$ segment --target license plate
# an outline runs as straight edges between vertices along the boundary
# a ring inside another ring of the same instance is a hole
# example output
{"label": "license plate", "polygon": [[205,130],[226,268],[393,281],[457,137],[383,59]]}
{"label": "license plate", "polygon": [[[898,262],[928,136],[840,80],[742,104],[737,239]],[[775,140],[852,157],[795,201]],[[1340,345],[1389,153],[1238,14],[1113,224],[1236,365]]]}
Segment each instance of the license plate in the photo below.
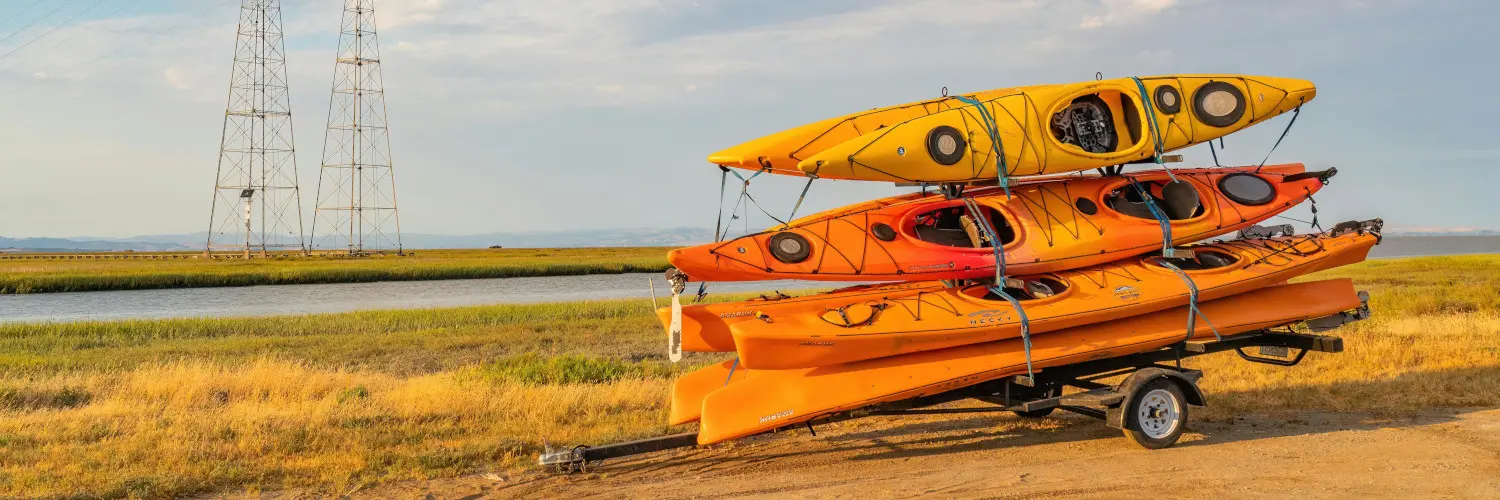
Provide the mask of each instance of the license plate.
{"label": "license plate", "polygon": [[1261,346],[1259,349],[1261,355],[1265,356],[1280,357],[1287,357],[1289,354],[1289,350],[1287,347],[1277,346]]}

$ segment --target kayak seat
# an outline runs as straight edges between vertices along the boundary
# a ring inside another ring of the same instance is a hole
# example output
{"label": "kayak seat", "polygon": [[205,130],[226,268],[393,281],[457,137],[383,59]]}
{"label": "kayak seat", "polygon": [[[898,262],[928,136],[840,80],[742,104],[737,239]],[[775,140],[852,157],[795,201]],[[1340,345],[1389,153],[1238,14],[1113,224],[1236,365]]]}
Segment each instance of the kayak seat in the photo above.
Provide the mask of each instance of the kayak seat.
{"label": "kayak seat", "polygon": [[[1151,193],[1152,199],[1170,220],[1184,220],[1202,215],[1204,209],[1197,190],[1185,181],[1176,181],[1161,187],[1161,196]],[[1152,213],[1149,206],[1134,187],[1128,186],[1114,191],[1106,199],[1106,205],[1124,215],[1152,220],[1156,218]],[[1149,183],[1144,186],[1149,192],[1157,183]]]}
{"label": "kayak seat", "polygon": [[915,228],[917,239],[931,243],[947,246],[965,248],[974,248],[975,246],[965,231],[961,229],[944,229],[933,226],[925,225],[919,225]]}
{"label": "kayak seat", "polygon": [[1167,216],[1172,220],[1180,220],[1189,219],[1199,214],[1202,208],[1198,192],[1186,181],[1178,180],[1167,184],[1162,189],[1162,200]]}
{"label": "kayak seat", "polygon": [[[987,248],[992,244],[974,219],[968,215],[964,206],[944,208],[917,216],[914,230],[918,239],[931,243],[960,248]],[[1009,243],[1015,239],[1015,232],[1003,216],[996,210],[986,207],[985,217],[992,224],[999,224],[996,233],[1002,245]]]}
{"label": "kayak seat", "polygon": [[979,226],[971,217],[965,215],[960,218],[962,227],[970,241],[973,248],[984,248],[987,239],[981,234],[981,230]]}

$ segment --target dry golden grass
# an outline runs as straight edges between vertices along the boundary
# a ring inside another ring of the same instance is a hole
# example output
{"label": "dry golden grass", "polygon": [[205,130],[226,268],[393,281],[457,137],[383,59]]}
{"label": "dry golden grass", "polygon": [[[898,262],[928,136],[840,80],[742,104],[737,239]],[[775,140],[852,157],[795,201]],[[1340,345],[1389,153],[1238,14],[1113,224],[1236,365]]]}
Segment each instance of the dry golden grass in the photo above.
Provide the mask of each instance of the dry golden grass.
{"label": "dry golden grass", "polygon": [[[369,483],[444,476],[523,465],[547,442],[560,445],[604,442],[665,433],[666,399],[672,375],[718,358],[699,355],[677,368],[662,363],[663,335],[642,301],[618,301],[355,313],[260,319],[180,320],[0,326],[0,495],[62,498],[159,497],[205,492],[306,486],[333,494]],[[1351,277],[1373,293],[1374,318],[1334,332],[1347,340],[1343,354],[1313,354],[1300,367],[1282,368],[1245,363],[1228,353],[1193,359],[1193,365],[1205,369],[1211,407],[1199,416],[1221,419],[1240,412],[1353,411],[1398,415],[1434,407],[1500,407],[1500,256],[1376,261],[1325,274]]]}
{"label": "dry golden grass", "polygon": [[480,380],[465,380],[450,373],[405,378],[375,373],[312,368],[302,363],[266,359],[232,367],[203,363],[148,365],[113,374],[73,374],[25,382],[26,390],[36,394],[82,391],[92,396],[86,404],[58,407],[44,403],[0,413],[0,484],[5,494],[50,497],[157,497],[214,489],[312,484],[338,492],[367,482],[458,474],[471,470],[476,463],[508,464],[535,450],[526,444],[541,439],[559,443],[594,442],[644,436],[665,431],[667,379],[625,379],[605,384],[539,385],[490,383]]}
{"label": "dry golden grass", "polygon": [[1500,315],[1465,313],[1448,315],[1380,316],[1342,328],[1334,333],[1345,340],[1345,352],[1337,354],[1310,353],[1299,366],[1287,368],[1244,362],[1231,353],[1193,359],[1187,364],[1206,371],[1202,386],[1211,399],[1205,417],[1222,418],[1244,413],[1293,412],[1306,410],[1367,412],[1387,416],[1400,416],[1442,407],[1500,407]]}

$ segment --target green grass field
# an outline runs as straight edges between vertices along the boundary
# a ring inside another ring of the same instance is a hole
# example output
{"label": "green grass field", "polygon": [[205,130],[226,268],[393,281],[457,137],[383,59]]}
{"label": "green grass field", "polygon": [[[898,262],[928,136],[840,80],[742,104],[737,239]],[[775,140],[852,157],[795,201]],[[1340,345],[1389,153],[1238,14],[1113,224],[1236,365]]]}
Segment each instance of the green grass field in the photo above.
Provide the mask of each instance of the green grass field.
{"label": "green grass field", "polygon": [[181,258],[155,259],[141,257],[96,259],[82,258],[15,259],[0,259],[0,294],[259,285],[523,277],[665,271],[669,266],[665,260],[666,248],[640,247],[632,248],[443,250],[418,250],[407,256],[394,255],[345,258],[315,256],[266,259],[203,259],[187,254],[172,254]]}
{"label": "green grass field", "polygon": [[[288,317],[0,325],[0,496],[67,498],[162,497],[199,493],[308,487],[334,495],[361,485],[526,466],[543,446],[607,442],[679,431],[664,426],[671,377],[725,356],[690,353],[680,366],[665,361],[665,339],[645,300],[366,312]],[[1313,354],[1301,367],[1281,368],[1245,363],[1227,353],[1192,360],[1208,372],[1203,384],[1213,403],[1199,418],[1225,418],[1239,412],[1351,411],[1397,416],[1431,407],[1500,406],[1500,255],[1371,261],[1314,277],[1348,276],[1373,293],[1374,318],[1336,331],[1347,340],[1344,354]]]}

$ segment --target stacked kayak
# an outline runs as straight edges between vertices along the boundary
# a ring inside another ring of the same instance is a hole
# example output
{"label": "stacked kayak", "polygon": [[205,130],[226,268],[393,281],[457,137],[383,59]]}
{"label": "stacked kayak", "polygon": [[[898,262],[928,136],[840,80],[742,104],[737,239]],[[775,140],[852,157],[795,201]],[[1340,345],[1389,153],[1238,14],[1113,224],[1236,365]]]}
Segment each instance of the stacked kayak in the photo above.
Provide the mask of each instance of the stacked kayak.
{"label": "stacked kayak", "polygon": [[[657,309],[677,361],[682,352],[735,353],[733,358],[681,376],[673,388],[670,424],[700,423],[697,442],[704,444],[742,437],[862,407],[923,396],[1078,362],[1143,353],[1202,337],[1218,338],[1321,318],[1359,307],[1362,302],[1347,279],[1289,283],[1312,273],[1363,261],[1380,239],[1380,220],[1346,223],[1310,234],[1265,230],[1260,224],[1314,198],[1337,173],[1296,164],[1122,171],[1129,164],[1165,164],[1165,153],[1210,141],[1299,108],[1317,95],[1313,83],[1300,79],[1237,75],[1176,75],[1006,88],[880,108],[803,125],[717,152],[708,159],[723,168],[825,179],[881,181],[924,185],[923,191],[881,198],[793,219],[768,229],[669,252],[672,306]],[[779,293],[751,300],[683,305],[679,300],[688,282],[789,280],[879,282],[794,297]]]}
{"label": "stacked kayak", "polygon": [[[731,362],[711,366],[680,378],[674,389],[671,417],[673,423],[700,422],[699,443],[706,444],[742,437],[827,415],[834,412],[930,394],[1026,372],[1024,347],[1018,338],[825,367],[791,370],[734,369]],[[1214,334],[1229,335],[1278,326],[1337,313],[1360,306],[1352,281],[1332,280],[1272,287],[1201,304],[1203,316],[1215,318],[1214,328],[1202,323],[1188,336],[1182,321],[1187,307],[1085,326],[1037,336],[1031,349],[1033,364],[1042,368],[1157,349],[1192,338],[1213,338]]]}
{"label": "stacked kayak", "polygon": [[[1071,172],[1145,161],[1162,152],[1173,151],[1222,137],[1297,108],[1316,97],[1316,87],[1309,81],[1291,78],[1239,75],[1168,75],[998,89],[899,105],[828,119],[777,133],[714,153],[707,161],[721,166],[794,175],[814,175],[829,179],[924,182],[961,182],[996,178],[997,174],[1023,176]],[[1003,156],[1006,172],[997,171],[997,156]]]}
{"label": "stacked kayak", "polygon": [[[970,195],[993,227],[1013,273],[1042,273],[1095,265],[1162,248],[1163,234],[1138,185],[1165,211],[1172,228],[1172,244],[1188,243],[1236,232],[1275,216],[1314,196],[1336,171],[1308,172],[1299,163],[1277,166],[1178,170],[1170,174],[1161,170],[1115,176],[1072,177],[1020,183],[1007,193],[999,188],[972,190]],[[924,196],[919,194],[885,198],[801,218],[770,230],[724,241],[670,251],[668,261],[694,281],[749,281],[787,279],[831,281],[930,280],[993,277],[996,263],[991,247],[963,201],[936,194]]]}
{"label": "stacked kayak", "polygon": [[[692,352],[738,352],[739,366],[754,369],[810,368],[1019,337],[1021,320],[1007,300],[999,297],[987,285],[947,286],[937,281],[854,287],[795,298],[770,298],[747,301],[687,306],[682,311],[683,349]],[[1194,257],[1173,259],[1151,255],[1054,273],[1013,276],[1023,286],[1006,291],[1024,308],[1032,335],[1188,305],[1191,293],[1181,276],[1164,265],[1171,263],[1194,281],[1199,300],[1207,301],[1262,288],[1314,272],[1363,261],[1376,242],[1376,234],[1357,232],[1232,241],[1191,247]],[[657,310],[664,321],[669,320],[670,309]]]}

